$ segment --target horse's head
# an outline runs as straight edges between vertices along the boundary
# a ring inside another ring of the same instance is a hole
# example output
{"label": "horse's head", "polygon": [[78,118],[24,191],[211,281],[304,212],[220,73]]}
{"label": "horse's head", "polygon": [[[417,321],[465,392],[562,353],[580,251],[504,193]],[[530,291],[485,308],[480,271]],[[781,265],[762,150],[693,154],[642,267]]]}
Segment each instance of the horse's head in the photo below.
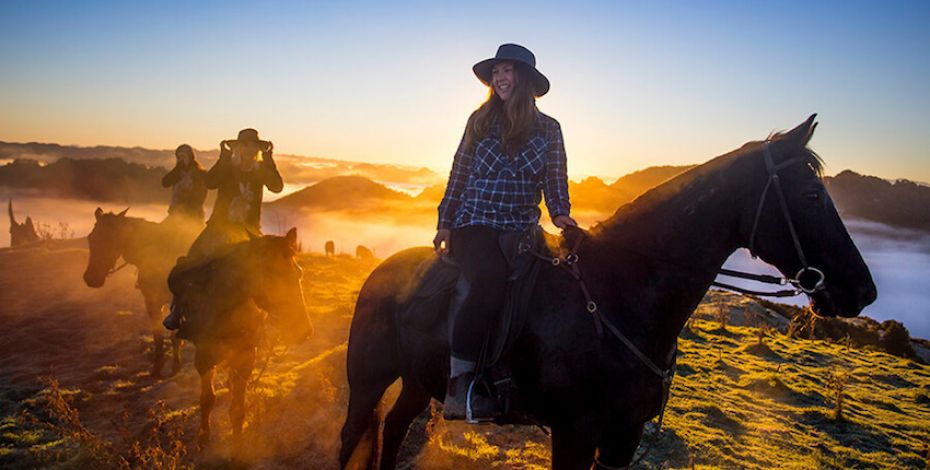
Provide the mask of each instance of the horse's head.
{"label": "horse's head", "polygon": [[122,254],[125,247],[126,237],[125,225],[127,209],[118,214],[105,213],[98,207],[95,212],[96,222],[94,228],[88,236],[89,252],[88,265],[83,276],[85,283],[90,287],[98,288],[104,285],[106,278],[114,267],[117,260]]}
{"label": "horse's head", "polygon": [[253,285],[255,302],[263,309],[267,311],[284,341],[288,343],[297,343],[311,335],[313,328],[306,311],[301,284],[302,271],[295,258],[297,251],[297,228],[291,228],[284,237],[274,236],[263,236],[250,240],[257,255]]}
{"label": "horse's head", "polygon": [[820,177],[822,163],[817,155],[806,147],[816,127],[813,114],[808,120],[789,132],[776,135],[746,158],[754,159],[753,170],[758,173],[752,180],[761,182],[748,195],[741,225],[747,247],[757,256],[776,267],[800,289],[809,295],[815,313],[826,316],[854,317],[875,300],[877,293],[870,272],[848,233]]}

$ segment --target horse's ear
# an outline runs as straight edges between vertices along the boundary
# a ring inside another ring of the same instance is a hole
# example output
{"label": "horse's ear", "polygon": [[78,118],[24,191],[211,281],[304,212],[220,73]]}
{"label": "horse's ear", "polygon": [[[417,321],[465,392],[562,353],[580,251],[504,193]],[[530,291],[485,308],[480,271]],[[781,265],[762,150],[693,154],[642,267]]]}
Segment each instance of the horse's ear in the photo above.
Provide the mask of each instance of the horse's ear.
{"label": "horse's ear", "polygon": [[289,245],[296,251],[297,249],[297,231],[296,227],[292,227],[287,233],[285,237]]}
{"label": "horse's ear", "polygon": [[129,208],[126,208],[126,209],[118,214],[116,215],[120,217],[125,217],[126,213],[128,212]]}
{"label": "horse's ear", "polygon": [[99,207],[97,207],[94,214],[95,215],[95,219],[99,220],[103,213],[102,209]]}
{"label": "horse's ear", "polygon": [[790,131],[785,134],[785,140],[792,142],[795,145],[802,148],[807,146],[812,136],[817,124],[815,121],[817,115],[816,113],[811,115],[808,119]]}

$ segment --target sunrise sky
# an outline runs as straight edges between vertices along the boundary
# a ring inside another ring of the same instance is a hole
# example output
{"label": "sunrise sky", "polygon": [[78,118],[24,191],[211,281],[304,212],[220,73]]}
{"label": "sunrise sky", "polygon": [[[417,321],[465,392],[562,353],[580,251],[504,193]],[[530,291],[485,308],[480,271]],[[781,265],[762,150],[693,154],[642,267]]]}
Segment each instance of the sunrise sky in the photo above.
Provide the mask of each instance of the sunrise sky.
{"label": "sunrise sky", "polygon": [[0,140],[172,148],[185,142],[206,150],[244,127],[255,127],[283,153],[426,166],[446,173],[468,114],[485,98],[486,90],[471,73],[473,63],[493,55],[500,42],[518,42],[536,52],[539,69],[551,79],[552,89],[538,106],[563,124],[571,175],[618,176],[649,165],[696,163],[795,124],[817,111],[822,121],[812,146],[826,159],[830,175],[846,168],[879,176],[930,181],[930,2],[517,2],[334,2],[201,2],[195,8],[184,2],[69,2],[31,1],[0,3]]}

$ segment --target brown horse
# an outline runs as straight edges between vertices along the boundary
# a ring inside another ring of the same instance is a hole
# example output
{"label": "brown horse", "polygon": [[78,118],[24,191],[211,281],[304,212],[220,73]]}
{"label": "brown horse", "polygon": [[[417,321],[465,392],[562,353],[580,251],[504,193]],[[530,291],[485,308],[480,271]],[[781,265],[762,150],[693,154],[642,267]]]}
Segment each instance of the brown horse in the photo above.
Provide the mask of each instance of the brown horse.
{"label": "brown horse", "polygon": [[329,240],[330,241],[326,241],[324,247],[324,251],[326,256],[335,256],[335,245],[333,241]]}
{"label": "brown horse", "polygon": [[[171,299],[167,284],[168,274],[179,256],[185,253],[198,232],[194,224],[171,223],[167,222],[158,223],[139,218],[125,216],[128,209],[118,214],[104,212],[98,207],[95,212],[96,224],[88,236],[89,254],[88,264],[83,276],[84,281],[89,287],[98,288],[103,286],[107,277],[118,269],[115,265],[121,256],[126,264],[135,266],[138,270],[137,287],[143,295],[146,311],[150,319],[154,342],[154,351],[152,375],[156,377],[161,375],[164,358],[164,329],[161,323],[164,308]],[[172,375],[180,368],[179,339],[172,337]]]}
{"label": "brown horse", "polygon": [[[660,413],[673,371],[677,337],[725,261],[738,247],[747,247],[809,293],[815,313],[830,316],[855,316],[876,298],[876,290],[870,274],[819,178],[822,162],[807,146],[815,126],[812,117],[789,133],[775,135],[767,142],[754,142],[693,169],[643,194],[585,235],[578,230],[565,232],[582,240],[567,260],[577,272],[550,266],[541,267],[525,324],[506,357],[520,395],[520,410],[551,429],[553,469],[589,469],[596,460],[603,469],[629,467],[646,423]],[[348,341],[347,368],[351,399],[342,433],[341,464],[360,462],[391,469],[411,421],[427,407],[431,397],[443,400],[449,369],[449,346],[445,316],[418,331],[398,321],[416,274],[436,258],[430,248],[408,249],[389,258],[374,270],[360,291]],[[383,421],[377,407],[385,390],[400,377],[403,382],[401,393]],[[588,289],[583,289],[573,274],[580,275]]]}
{"label": "brown horse", "polygon": [[230,245],[206,262],[193,267],[175,269],[169,277],[168,283],[177,303],[182,304],[190,316],[180,331],[196,345],[195,366],[201,377],[201,424],[199,442],[205,446],[211,435],[210,418],[215,401],[213,382],[216,365],[227,359],[230,369],[231,396],[230,417],[234,439],[240,438],[245,416],[245,389],[255,363],[256,350],[263,332],[265,311],[285,344],[297,343],[312,335],[312,325],[306,312],[301,285],[302,272],[295,259],[297,251],[297,232],[293,227],[284,237],[266,235]]}
{"label": "brown horse", "polygon": [[356,249],[356,257],[359,259],[369,261],[367,260],[372,260],[375,258],[372,250],[362,245],[358,245]]}

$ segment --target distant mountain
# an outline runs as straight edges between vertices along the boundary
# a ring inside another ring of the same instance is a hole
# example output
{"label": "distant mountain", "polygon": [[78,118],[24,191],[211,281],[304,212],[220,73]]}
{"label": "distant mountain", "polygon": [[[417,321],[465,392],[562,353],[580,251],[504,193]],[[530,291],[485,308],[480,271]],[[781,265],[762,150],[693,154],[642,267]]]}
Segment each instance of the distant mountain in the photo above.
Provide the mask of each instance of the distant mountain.
{"label": "distant mountain", "polygon": [[869,220],[895,226],[925,230],[930,230],[930,188],[907,180],[891,182],[877,177],[861,175],[847,169],[833,177],[825,177],[825,183],[839,211],[842,216]]}
{"label": "distant mountain", "polygon": [[[50,196],[130,203],[167,202],[170,194],[160,186],[160,178],[174,162],[173,151],[105,146],[83,147],[41,143],[0,143],[0,186],[39,191]],[[438,204],[444,192],[444,178],[429,169],[404,166],[343,161],[323,158],[276,155],[275,159],[284,179],[290,184],[313,184],[305,189],[271,203],[272,207],[287,208],[305,207],[322,210],[373,207],[380,201],[410,201],[416,206],[411,208],[421,212],[424,206]],[[824,180],[842,216],[873,221],[889,225],[930,231],[930,187],[905,180],[893,182],[847,170]],[[625,175],[609,185],[595,177],[570,182],[570,192],[575,210],[608,214],[649,189],[693,167],[688,165],[651,167]],[[415,199],[388,188],[383,183],[426,186]],[[198,158],[207,168],[216,160],[218,151],[196,151]]]}
{"label": "distant mountain", "polygon": [[607,184],[599,178],[591,176],[578,182],[572,181],[569,182],[569,192],[573,209],[576,211],[585,211],[600,212],[605,214],[609,214],[613,212],[620,206],[628,202],[632,199],[624,189],[620,189]]}
{"label": "distant mountain", "polygon": [[73,160],[104,159],[111,159],[118,158],[126,162],[149,166],[160,166],[168,168],[174,164],[174,150],[155,150],[138,147],[131,148],[107,146],[82,147],[78,146],[65,146],[57,144],[43,143],[13,143],[0,141],[0,161],[5,160],[28,159],[48,164],[65,158]]}
{"label": "distant mountain", "polygon": [[[276,153],[274,158],[283,177],[289,183],[310,184],[335,176],[350,174],[356,174],[387,183],[426,185],[437,184],[444,179],[428,168],[389,164],[376,164],[307,156],[301,156]],[[0,163],[21,159],[29,159],[48,164],[65,158],[75,160],[108,159],[118,158],[128,162],[150,167],[160,167],[168,169],[175,165],[174,150],[155,150],[138,147],[131,148],[107,146],[81,147],[42,143],[13,143],[0,141]],[[218,148],[209,150],[195,150],[196,158],[208,169],[217,159],[219,155]]]}
{"label": "distant mountain", "polygon": [[39,190],[45,195],[56,197],[86,199],[109,202],[142,203],[166,201],[170,197],[168,192],[161,187],[160,180],[166,171],[161,168],[153,168],[134,163],[129,163],[119,158],[77,160],[62,158],[47,164],[34,160],[17,159],[0,167],[0,185],[18,189],[26,189]]}
{"label": "distant mountain", "polygon": [[267,207],[288,210],[298,210],[302,208],[307,208],[321,210],[334,210],[372,208],[389,201],[412,201],[412,197],[404,193],[390,189],[383,185],[363,176],[352,175],[331,177],[287,196],[266,204]]}
{"label": "distant mountain", "polygon": [[421,193],[416,196],[416,200],[433,202],[437,204],[439,203],[444,195],[445,191],[445,184],[436,184],[427,187],[422,190]]}
{"label": "distant mountain", "polygon": [[610,187],[623,193],[624,199],[631,200],[648,190],[698,165],[685,165],[683,166],[654,166],[625,175],[610,185]]}

